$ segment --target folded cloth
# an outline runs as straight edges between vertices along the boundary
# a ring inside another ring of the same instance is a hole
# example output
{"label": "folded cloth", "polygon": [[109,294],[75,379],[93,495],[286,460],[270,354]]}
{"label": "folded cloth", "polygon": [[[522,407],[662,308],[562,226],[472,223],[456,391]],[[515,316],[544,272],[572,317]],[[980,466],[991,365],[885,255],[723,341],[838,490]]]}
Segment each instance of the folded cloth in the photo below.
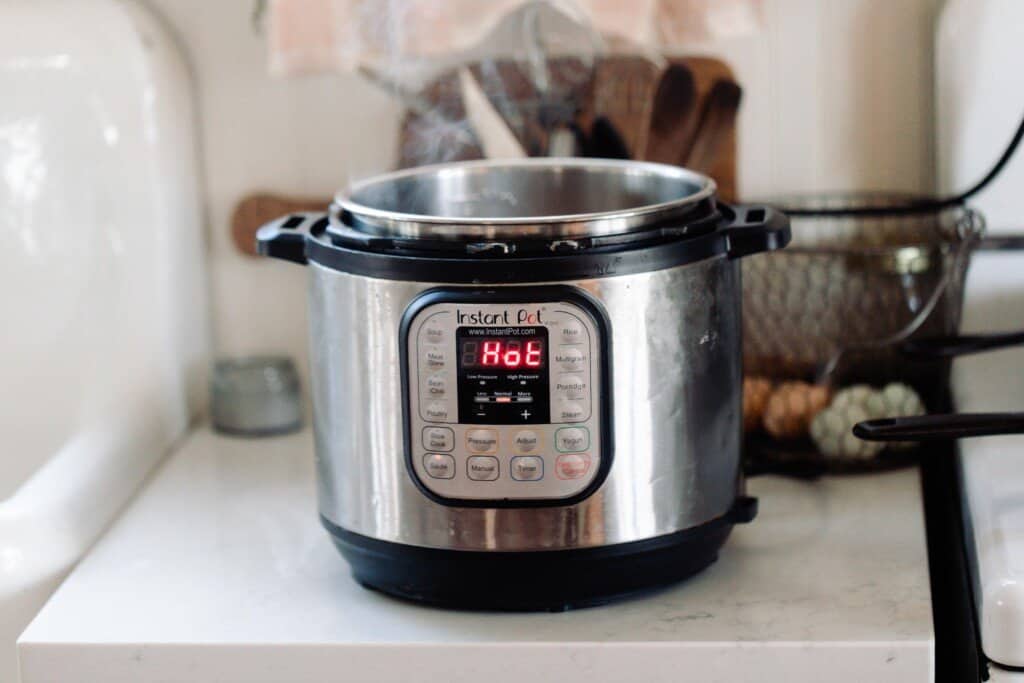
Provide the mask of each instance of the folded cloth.
{"label": "folded cloth", "polygon": [[[331,71],[352,71],[367,64],[389,71],[401,63],[446,56],[474,49],[479,53],[479,46],[507,15],[537,0],[269,0],[267,23],[270,73],[285,76]],[[624,41],[646,48],[670,48],[680,44],[755,31],[761,25],[761,0],[547,0],[552,7],[573,18],[587,22],[592,29],[609,38],[612,44]]]}

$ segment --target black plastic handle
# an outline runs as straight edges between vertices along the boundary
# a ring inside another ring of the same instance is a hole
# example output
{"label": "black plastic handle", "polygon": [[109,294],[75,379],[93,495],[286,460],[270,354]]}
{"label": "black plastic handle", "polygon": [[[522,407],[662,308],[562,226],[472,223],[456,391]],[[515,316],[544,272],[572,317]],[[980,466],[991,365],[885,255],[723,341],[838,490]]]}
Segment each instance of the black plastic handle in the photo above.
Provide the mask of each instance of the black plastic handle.
{"label": "black plastic handle", "polygon": [[791,238],[790,222],[788,217],[780,211],[767,206],[747,205],[738,206],[719,204],[719,209],[729,221],[723,233],[727,240],[726,252],[729,258],[737,258],[753,254],[781,249],[789,243]]}
{"label": "black plastic handle", "polygon": [[853,428],[854,435],[864,440],[889,442],[900,441],[940,440],[982,436],[1024,433],[1024,413],[1010,412],[1006,413],[981,413],[939,414],[911,417],[905,417],[871,420],[858,423]]}
{"label": "black plastic handle", "polygon": [[260,227],[256,235],[256,247],[259,254],[304,265],[307,263],[305,248],[306,242],[312,228],[316,223],[327,219],[327,214],[320,212],[303,212],[286,215]]}
{"label": "black plastic handle", "polygon": [[970,354],[1017,345],[1024,344],[1024,331],[1012,331],[1014,332],[938,337],[915,340],[908,340],[901,345],[901,353],[911,357],[925,359],[946,358]]}

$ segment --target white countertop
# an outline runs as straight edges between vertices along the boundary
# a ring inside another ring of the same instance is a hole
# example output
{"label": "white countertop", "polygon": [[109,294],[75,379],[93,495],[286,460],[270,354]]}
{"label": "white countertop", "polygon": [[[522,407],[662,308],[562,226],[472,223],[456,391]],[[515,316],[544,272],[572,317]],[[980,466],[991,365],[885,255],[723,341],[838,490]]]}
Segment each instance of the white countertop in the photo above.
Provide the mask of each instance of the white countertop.
{"label": "white countertop", "polygon": [[504,614],[447,611],[403,603],[358,587],[318,523],[314,497],[312,439],[309,433],[257,441],[220,437],[201,428],[165,464],[121,518],[67,580],[19,640],[23,683],[62,682],[355,681],[488,681],[554,680],[733,681],[931,681],[933,662],[933,634],[923,520],[917,471],[802,482],[769,476],[751,479],[750,491],[761,499],[761,514],[753,524],[737,528],[715,566],[677,587],[613,605],[555,614]]}

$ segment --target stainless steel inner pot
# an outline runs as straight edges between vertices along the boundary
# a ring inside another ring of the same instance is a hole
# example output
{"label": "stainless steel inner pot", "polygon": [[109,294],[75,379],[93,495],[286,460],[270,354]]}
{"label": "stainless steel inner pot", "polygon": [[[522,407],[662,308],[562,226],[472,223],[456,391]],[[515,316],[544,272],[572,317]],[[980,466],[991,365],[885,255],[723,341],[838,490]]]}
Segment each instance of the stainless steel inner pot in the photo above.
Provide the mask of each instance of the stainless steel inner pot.
{"label": "stainless steel inner pot", "polygon": [[714,180],[683,168],[661,164],[631,161],[569,158],[561,159],[493,160],[422,167],[391,173],[354,184],[347,192],[337,193],[335,204],[354,218],[353,227],[373,234],[422,238],[475,239],[508,239],[598,236],[638,231],[660,221],[687,213],[715,193]]}

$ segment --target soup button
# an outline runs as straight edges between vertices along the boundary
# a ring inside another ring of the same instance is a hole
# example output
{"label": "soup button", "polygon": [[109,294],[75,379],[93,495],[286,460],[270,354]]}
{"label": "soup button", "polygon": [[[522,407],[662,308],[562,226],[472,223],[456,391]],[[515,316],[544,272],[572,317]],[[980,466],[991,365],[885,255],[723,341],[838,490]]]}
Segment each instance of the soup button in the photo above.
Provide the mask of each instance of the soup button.
{"label": "soup button", "polygon": [[588,473],[590,467],[591,461],[589,454],[565,454],[560,456],[556,459],[555,466],[556,475],[559,479],[568,480],[580,479]]}

